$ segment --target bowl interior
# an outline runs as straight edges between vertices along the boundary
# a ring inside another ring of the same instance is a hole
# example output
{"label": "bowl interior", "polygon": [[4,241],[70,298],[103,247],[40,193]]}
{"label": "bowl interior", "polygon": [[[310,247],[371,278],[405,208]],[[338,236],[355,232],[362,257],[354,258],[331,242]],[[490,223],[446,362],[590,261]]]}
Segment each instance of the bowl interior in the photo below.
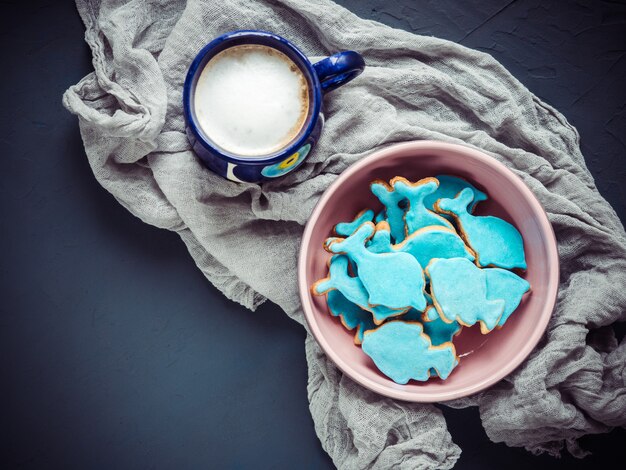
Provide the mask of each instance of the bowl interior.
{"label": "bowl interior", "polygon": [[[310,219],[302,245],[300,287],[304,310],[311,329],[323,349],[342,370],[362,385],[386,395],[412,401],[442,401],[472,394],[499,380],[514,369],[528,354],[542,335],[553,308],[558,282],[558,261],[554,236],[544,211],[525,185],[511,172],[493,158],[469,148],[449,144],[419,142],[391,147],[375,153],[346,171],[323,196]],[[381,209],[381,204],[369,190],[369,183],[375,179],[388,179],[399,175],[413,180],[447,173],[464,178],[488,194],[489,199],[476,207],[475,215],[495,215],[513,223],[523,235],[528,267],[526,273],[519,273],[530,282],[532,289],[502,329],[482,335],[478,326],[464,329],[454,342],[461,362],[447,380],[432,379],[425,383],[411,381],[405,385],[398,385],[379,372],[372,361],[353,342],[353,332],[347,331],[338,320],[327,313],[326,296],[312,296],[308,287],[327,274],[327,261],[330,256],[321,246],[337,222],[351,220],[356,213],[364,208]]]}

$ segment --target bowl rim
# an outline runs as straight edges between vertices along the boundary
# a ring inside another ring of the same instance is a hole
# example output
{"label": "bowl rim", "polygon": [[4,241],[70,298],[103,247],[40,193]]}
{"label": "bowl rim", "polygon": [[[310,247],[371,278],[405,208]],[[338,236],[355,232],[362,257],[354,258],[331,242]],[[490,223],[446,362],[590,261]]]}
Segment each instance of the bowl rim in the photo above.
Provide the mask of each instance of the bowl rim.
{"label": "bowl rim", "polygon": [[[306,224],[301,241],[298,258],[298,285],[300,298],[308,328],[324,352],[340,370],[356,382],[368,389],[388,397],[405,401],[426,403],[447,401],[472,395],[487,388],[501,380],[515,370],[531,353],[545,332],[555,306],[558,292],[560,267],[555,233],[544,208],[526,184],[512,171],[502,163],[480,150],[464,145],[432,140],[424,140],[393,144],[378,150],[348,167],[323,193],[313,210]],[[409,391],[383,385],[359,374],[331,348],[321,331],[314,317],[312,301],[306,279],[306,263],[307,251],[313,232],[314,225],[321,213],[323,207],[338,187],[361,169],[398,152],[408,150],[421,150],[454,152],[469,157],[496,168],[507,177],[510,181],[525,197],[538,217],[539,226],[545,237],[548,263],[555,267],[549,275],[547,291],[548,295],[535,329],[525,344],[502,369],[488,378],[452,391],[419,392]]]}

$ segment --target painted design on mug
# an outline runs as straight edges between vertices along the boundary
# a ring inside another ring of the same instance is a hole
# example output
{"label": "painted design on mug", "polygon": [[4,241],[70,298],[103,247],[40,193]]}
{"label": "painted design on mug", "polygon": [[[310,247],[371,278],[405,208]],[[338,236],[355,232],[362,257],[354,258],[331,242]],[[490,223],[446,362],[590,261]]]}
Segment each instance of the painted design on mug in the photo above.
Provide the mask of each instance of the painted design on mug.
{"label": "painted design on mug", "polygon": [[246,182],[242,180],[237,177],[234,172],[234,169],[238,166],[232,163],[228,162],[227,165],[226,178],[232,181],[233,181],[241,183],[245,183]]}
{"label": "painted design on mug", "polygon": [[284,175],[297,167],[307,156],[311,148],[311,144],[307,143],[296,152],[284,160],[276,164],[264,168],[261,172],[263,176],[273,178]]}

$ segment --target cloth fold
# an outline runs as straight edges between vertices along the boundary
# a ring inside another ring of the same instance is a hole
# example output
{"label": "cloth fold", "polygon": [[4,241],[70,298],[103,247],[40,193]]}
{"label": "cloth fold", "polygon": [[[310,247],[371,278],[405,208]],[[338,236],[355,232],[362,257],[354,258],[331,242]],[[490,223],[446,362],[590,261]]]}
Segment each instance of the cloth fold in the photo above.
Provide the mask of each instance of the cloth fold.
{"label": "cloth fold", "polygon": [[[342,171],[377,148],[406,140],[433,139],[475,146],[501,161],[520,176],[544,205],[557,236],[561,261],[561,283],[557,306],[543,340],[520,368],[487,391],[449,404],[456,407],[478,406],[486,433],[493,441],[556,455],[565,447],[576,456],[585,455],[575,441],[585,434],[605,432],[616,426],[626,426],[626,341],[618,342],[611,325],[626,318],[626,234],[616,214],[599,193],[581,155],[577,131],[555,109],[537,99],[490,56],[444,40],[413,34],[361,19],[328,0],[236,0],[228,2],[164,0],[77,0],[77,7],[86,27],[85,38],[93,53],[94,72],[66,91],[62,104],[78,117],[85,150],[96,179],[127,209],[146,223],[177,232],[206,278],[231,299],[253,309],[268,298],[295,320],[304,323],[296,286],[296,260],[302,228],[321,193]],[[182,87],[188,66],[201,47],[220,34],[237,29],[264,29],[286,36],[313,58],[352,48],[364,56],[368,67],[359,78],[325,97],[326,125],[318,145],[299,170],[264,185],[229,183],[202,166],[186,143],[182,113]],[[452,468],[461,450],[453,443],[441,413],[435,406],[403,403],[381,397],[355,384],[331,363],[309,334],[305,345],[309,371],[308,396],[315,428],[322,445],[339,468]]]}

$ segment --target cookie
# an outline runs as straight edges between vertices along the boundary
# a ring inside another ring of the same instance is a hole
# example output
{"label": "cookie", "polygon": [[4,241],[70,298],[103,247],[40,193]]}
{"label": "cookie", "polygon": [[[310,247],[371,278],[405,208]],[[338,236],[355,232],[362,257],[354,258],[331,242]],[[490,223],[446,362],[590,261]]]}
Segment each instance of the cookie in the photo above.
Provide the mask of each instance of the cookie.
{"label": "cookie", "polygon": [[370,222],[374,220],[374,211],[370,210],[363,210],[359,212],[351,222],[343,222],[339,223],[335,226],[334,230],[336,234],[342,237],[346,237],[350,235],[361,225],[366,222]]}
{"label": "cookie", "polygon": [[473,201],[474,195],[471,189],[465,188],[453,199],[439,199],[435,205],[438,211],[449,214],[455,218],[462,237],[473,251],[476,257],[476,264],[481,267],[497,267],[509,269],[517,268],[526,269],[526,262],[522,236],[518,230],[511,224],[497,217],[491,216],[474,216],[468,210]]}
{"label": "cookie", "polygon": [[[436,346],[453,340],[453,338],[461,332],[462,326],[456,321],[449,323],[442,320],[434,306],[429,306],[421,316],[420,320],[422,320],[424,332],[430,339],[432,344]],[[405,319],[408,313],[402,318]]]}
{"label": "cookie", "polygon": [[383,204],[386,218],[391,230],[391,235],[396,243],[402,241],[405,236],[405,224],[404,219],[405,209],[400,207],[400,203],[404,201],[404,197],[397,193],[387,182],[380,180],[375,180],[370,185],[370,190],[379,200]]}
{"label": "cookie", "polygon": [[475,258],[473,254],[453,229],[441,226],[430,226],[422,228],[411,234],[402,242],[391,247],[395,251],[400,251],[408,253],[414,256],[422,266],[427,266],[432,259],[439,258],[450,258],[461,257],[473,261]]}
{"label": "cookie", "polygon": [[[355,345],[360,346],[362,343],[364,336],[366,332],[376,328],[378,325],[373,322],[371,324],[365,323],[360,323],[357,327],[356,334],[355,332],[354,341]],[[345,322],[344,325],[345,327]]]}
{"label": "cookie", "polygon": [[486,334],[495,328],[498,324],[504,311],[505,301],[501,299],[491,301],[487,297],[486,274],[467,258],[453,258],[451,259],[434,259],[426,268],[426,274],[430,281],[430,292],[435,306],[442,320],[449,323],[455,320],[463,326],[471,326],[479,322],[482,334]]}
{"label": "cookie", "polygon": [[357,305],[351,302],[338,290],[332,290],[327,293],[327,305],[331,314],[334,316],[339,317],[341,322],[347,330],[352,330],[356,328],[354,339],[355,344],[360,345],[365,331],[375,328],[376,326],[373,321],[371,313],[362,309]]}
{"label": "cookie", "polygon": [[408,236],[404,241],[392,246],[389,226],[385,221],[376,225],[374,234],[367,245],[368,250],[377,253],[384,253],[392,251],[397,251],[409,253],[417,259],[421,266],[426,266],[433,258],[445,258],[464,257],[470,260],[476,259],[473,254],[454,230],[440,226],[432,226],[421,229]]}
{"label": "cookie", "polygon": [[355,233],[345,239],[332,242],[327,248],[334,253],[344,253],[357,265],[358,275],[369,294],[369,305],[384,305],[392,309],[403,309],[412,307],[423,312],[426,306],[426,300],[424,296],[424,289],[425,281],[421,265],[411,254],[399,252],[374,253],[366,248],[365,243],[375,232],[374,223],[368,222],[357,229]]}
{"label": "cookie", "polygon": [[447,378],[458,362],[454,345],[450,342],[436,346],[432,346],[430,339],[424,334],[422,324],[415,322],[407,322],[395,320],[386,323],[376,329],[365,332],[362,344],[363,351],[370,357],[381,372],[398,384],[405,384],[410,380],[426,381],[430,376],[430,369],[434,370],[437,375],[443,379]]}
{"label": "cookie", "polygon": [[392,250],[391,236],[389,224],[385,221],[377,223],[375,227],[375,232],[371,239],[366,244],[368,250],[374,253],[384,253],[391,252]]}
{"label": "cookie", "polygon": [[433,345],[437,345],[451,341],[453,337],[460,333],[462,326],[457,322],[447,323],[441,319],[434,305],[429,304],[424,312],[420,312],[414,309],[411,309],[399,318],[404,321],[421,322],[424,328],[424,333],[429,336]]}
{"label": "cookie", "polygon": [[329,237],[324,241],[323,246],[323,247],[326,251],[330,252],[329,247],[332,242],[343,239],[342,237]]}
{"label": "cookie", "polygon": [[[405,237],[420,229],[429,226],[443,226],[452,229],[451,223],[443,217],[427,208],[424,202],[425,197],[432,194],[437,190],[439,183],[435,178],[425,178],[413,183],[403,177],[394,177],[390,182],[396,194],[397,193],[408,201],[408,206],[404,214],[405,230]],[[396,239],[396,243],[402,241]]]}
{"label": "cookie", "polygon": [[474,194],[474,200],[470,207],[470,211],[473,212],[475,207],[478,203],[488,199],[487,195],[483,192],[474,187],[471,183],[459,177],[447,175],[439,175],[435,177],[439,182],[439,186],[435,192],[425,197],[424,202],[425,206],[431,210],[435,210],[435,204],[438,199],[445,198],[453,199],[456,195],[464,189],[468,188],[472,190]]}
{"label": "cookie", "polygon": [[376,215],[373,222],[376,224],[380,223],[381,222],[386,221],[386,216],[385,211],[384,209],[379,212]]}
{"label": "cookie", "polygon": [[[341,237],[345,237],[350,235],[361,225],[366,222],[374,220],[374,212],[371,210],[364,210],[360,211],[351,222],[342,222],[335,225],[334,232]],[[327,249],[327,246],[337,237],[330,237],[324,241],[324,248]],[[351,272],[353,275],[357,275],[357,269],[355,264],[351,262],[350,267]]]}
{"label": "cookie", "polygon": [[504,326],[504,324],[520,303],[524,294],[530,290],[530,284],[524,279],[512,272],[503,269],[495,268],[487,268],[482,271],[486,275],[487,297],[489,300],[502,299],[505,303],[504,311],[501,318],[498,323],[498,327]]}
{"label": "cookie", "polygon": [[[329,248],[330,244],[331,244],[335,241],[339,240],[343,240],[343,237],[330,237],[326,239],[325,240],[323,244],[323,248],[330,253],[332,253]],[[357,268],[355,263],[351,261],[349,261],[349,274],[353,277],[358,275]]]}
{"label": "cookie", "polygon": [[371,312],[374,322],[378,324],[391,317],[401,315],[407,310],[389,308],[383,305],[369,305],[369,294],[359,277],[352,277],[349,273],[349,259],[345,256],[341,255],[332,257],[329,262],[329,277],[318,280],[311,288],[311,292],[315,295],[322,295],[333,290],[338,290],[349,301],[363,309]]}
{"label": "cookie", "polygon": [[[402,320],[412,322],[421,322],[423,327],[424,332],[430,339],[433,346],[437,346],[447,342],[452,341],[454,337],[460,333],[462,326],[457,322],[447,323],[440,318],[436,310],[432,304],[432,300],[428,294],[426,294],[427,299],[430,299],[427,309],[422,313],[413,309],[410,310],[400,318]],[[431,368],[429,376],[437,376],[436,371]]]}

